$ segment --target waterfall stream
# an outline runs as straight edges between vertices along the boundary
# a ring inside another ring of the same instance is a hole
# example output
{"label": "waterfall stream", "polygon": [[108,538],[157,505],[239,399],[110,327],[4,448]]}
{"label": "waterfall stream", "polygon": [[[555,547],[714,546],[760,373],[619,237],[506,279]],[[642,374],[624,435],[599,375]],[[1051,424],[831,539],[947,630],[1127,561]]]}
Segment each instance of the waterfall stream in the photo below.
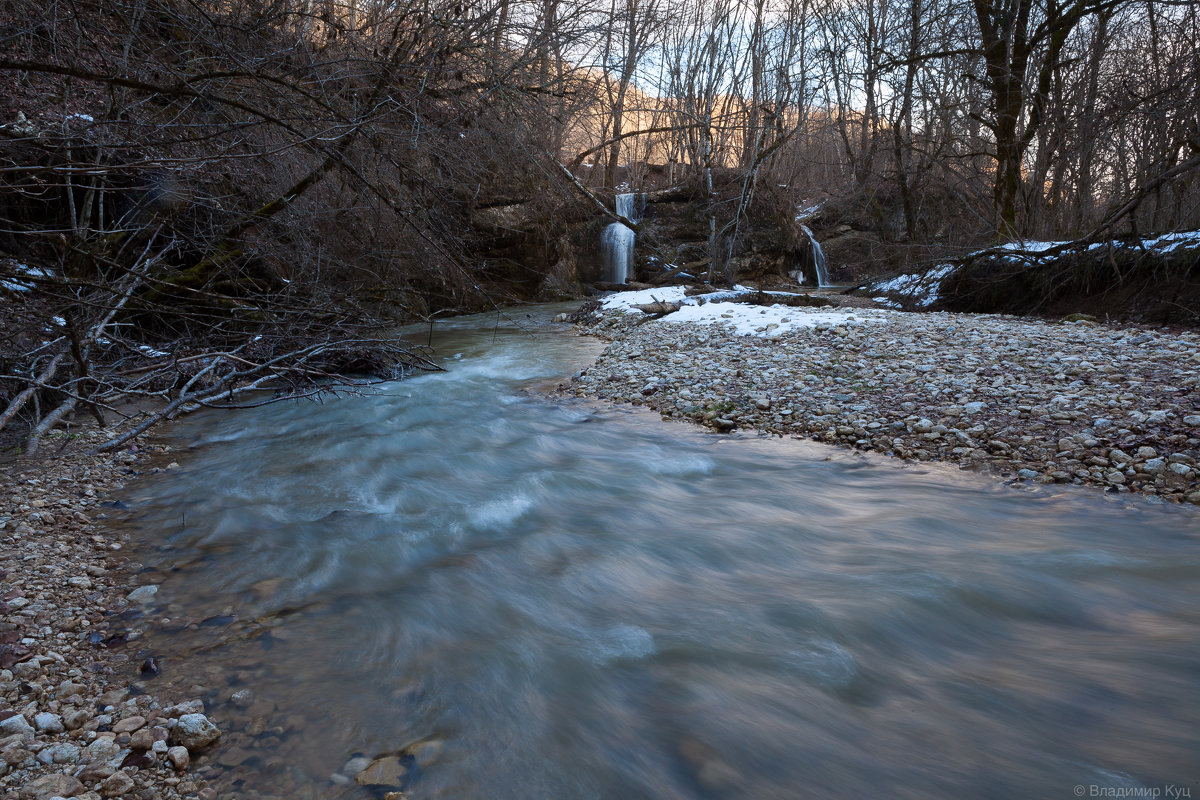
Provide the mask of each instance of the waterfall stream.
{"label": "waterfall stream", "polygon": [[[627,283],[633,263],[634,248],[636,232],[618,221],[607,226],[602,233],[602,241],[607,269],[605,278],[608,282],[622,284]],[[635,223],[641,221],[645,203],[645,195],[641,193],[622,193],[615,196],[615,210],[617,214]]]}
{"label": "waterfall stream", "polygon": [[801,224],[801,228],[809,238],[811,245],[811,253],[817,278],[817,282],[818,288],[823,288],[830,285],[827,271],[826,258],[820,244],[811,230],[808,226]]}

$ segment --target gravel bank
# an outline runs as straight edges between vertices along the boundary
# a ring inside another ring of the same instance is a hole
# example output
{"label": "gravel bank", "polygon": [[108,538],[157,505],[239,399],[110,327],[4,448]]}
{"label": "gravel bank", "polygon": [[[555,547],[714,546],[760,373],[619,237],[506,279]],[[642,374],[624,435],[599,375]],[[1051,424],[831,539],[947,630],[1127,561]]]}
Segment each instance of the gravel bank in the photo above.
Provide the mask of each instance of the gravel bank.
{"label": "gravel bank", "polygon": [[0,580],[0,794],[5,800],[122,797],[144,800],[217,797],[189,772],[192,755],[210,746],[220,735],[198,699],[170,706],[154,698],[152,678],[159,666],[137,647],[143,610],[157,588],[137,580],[139,566],[127,560],[121,539],[103,526],[110,494],[138,470],[158,469],[152,463],[168,464],[167,448],[137,445],[115,454],[87,456],[78,451],[107,437],[97,433],[66,442],[67,454],[45,459],[16,461],[0,465],[0,547],[4,562]]}
{"label": "gravel bank", "polygon": [[[582,332],[611,342],[596,363],[560,388],[564,393],[648,406],[671,418],[691,420],[719,430],[751,429],[886,453],[906,460],[945,461],[1036,482],[1086,484],[1117,492],[1141,492],[1156,501],[1200,503],[1200,339],[1197,333],[1089,323],[1063,323],[1008,316],[901,312],[878,309],[754,307],[708,304],[703,321],[677,322],[689,309],[654,320],[639,312],[605,307],[579,326]],[[747,324],[758,313],[764,325]]]}

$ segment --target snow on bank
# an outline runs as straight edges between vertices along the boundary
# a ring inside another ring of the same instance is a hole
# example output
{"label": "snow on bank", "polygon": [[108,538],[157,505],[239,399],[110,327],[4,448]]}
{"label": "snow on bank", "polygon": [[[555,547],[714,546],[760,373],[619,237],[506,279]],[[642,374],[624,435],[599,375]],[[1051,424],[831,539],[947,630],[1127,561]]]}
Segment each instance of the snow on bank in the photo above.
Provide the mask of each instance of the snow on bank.
{"label": "snow on bank", "polygon": [[1200,231],[1190,231],[1165,234],[1156,238],[1143,240],[1142,244],[1146,247],[1158,249],[1165,253],[1170,252],[1179,247],[1192,248],[1200,247]]}
{"label": "snow on bank", "polygon": [[648,304],[656,302],[683,302],[691,298],[686,298],[686,286],[672,286],[644,290],[620,292],[606,296],[602,301],[602,308],[606,310],[619,310],[629,313],[642,313],[632,306]]}
{"label": "snow on bank", "polygon": [[[861,309],[814,308],[779,305],[763,305],[730,302],[737,295],[755,293],[749,288],[738,286],[732,291],[716,292],[688,297],[684,286],[678,286],[617,293],[603,298],[602,306],[605,310],[641,314],[635,306],[660,302],[681,304],[679,310],[661,317],[658,321],[674,324],[720,325],[732,329],[737,335],[753,335],[773,338],[799,328],[822,328],[861,324],[886,313]],[[768,292],[773,295],[794,296],[787,293]]]}
{"label": "snow on bank", "polygon": [[0,278],[0,287],[13,292],[29,292],[34,287],[37,279],[48,279],[52,277],[46,270],[29,266],[15,261],[10,261],[8,267],[12,274]]}
{"label": "snow on bank", "polygon": [[800,328],[834,327],[860,324],[867,321],[872,314],[864,313],[863,309],[843,309],[793,307],[777,305],[762,306],[728,302],[713,302],[702,305],[685,305],[678,311],[663,317],[662,321],[672,323],[715,324],[731,327],[738,335],[754,335],[772,338]]}
{"label": "snow on bank", "polygon": [[[1068,241],[1020,241],[1007,243],[993,248],[972,252],[968,257],[993,253],[997,258],[1031,267],[1047,262],[1057,256],[1044,256],[1047,252],[1061,249],[1061,255],[1090,251],[1106,247],[1152,250],[1165,254],[1180,248],[1200,248],[1200,231],[1170,233],[1144,239],[1134,243],[1117,241],[1103,242],[1074,246]],[[890,295],[892,301],[907,301],[917,308],[927,308],[939,300],[943,281],[958,269],[956,265],[942,264],[920,273],[911,273],[867,284],[863,291],[876,295]],[[881,297],[873,297],[878,302]]]}
{"label": "snow on bank", "polygon": [[905,295],[919,308],[925,308],[937,301],[940,296],[941,282],[955,270],[951,265],[941,265],[926,272],[901,275],[894,278],[870,285],[872,293],[887,293]]}

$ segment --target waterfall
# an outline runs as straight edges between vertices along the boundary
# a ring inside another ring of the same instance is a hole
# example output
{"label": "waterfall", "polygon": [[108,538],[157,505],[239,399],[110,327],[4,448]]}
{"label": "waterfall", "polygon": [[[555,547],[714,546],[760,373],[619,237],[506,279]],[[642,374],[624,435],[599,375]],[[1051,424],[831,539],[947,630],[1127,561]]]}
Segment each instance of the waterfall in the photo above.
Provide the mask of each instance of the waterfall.
{"label": "waterfall", "polygon": [[812,231],[805,225],[801,224],[800,227],[808,237],[811,244],[811,254],[817,278],[817,284],[818,288],[823,288],[830,285],[829,283],[825,256],[819,243]]}
{"label": "waterfall", "polygon": [[[607,269],[606,278],[608,282],[622,284],[627,283],[633,263],[635,231],[621,223],[617,222],[607,226],[602,233],[602,241]],[[645,195],[640,193],[622,193],[615,196],[615,212],[634,223],[641,221],[645,203]]]}

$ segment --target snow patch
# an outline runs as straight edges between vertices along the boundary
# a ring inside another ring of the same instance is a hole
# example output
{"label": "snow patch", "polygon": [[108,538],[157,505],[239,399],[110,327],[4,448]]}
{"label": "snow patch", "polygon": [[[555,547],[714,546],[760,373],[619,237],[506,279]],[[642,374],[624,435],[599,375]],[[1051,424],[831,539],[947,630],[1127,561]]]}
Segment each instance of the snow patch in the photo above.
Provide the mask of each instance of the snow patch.
{"label": "snow patch", "polygon": [[8,278],[0,278],[0,287],[13,292],[29,292],[34,286],[36,281],[27,279],[49,279],[53,276],[44,269],[32,267],[16,261],[9,263],[9,268],[13,274]]}
{"label": "snow patch", "polygon": [[755,335],[773,338],[797,329],[860,324],[866,322],[869,315],[862,310],[820,309],[799,308],[779,305],[763,306],[729,302],[717,301],[698,305],[685,305],[675,312],[662,317],[660,321],[670,323],[716,324],[732,328],[737,335]]}
{"label": "snow patch", "polygon": [[1187,232],[1178,232],[1165,234],[1156,238],[1143,240],[1143,245],[1148,248],[1154,248],[1159,249],[1163,252],[1170,252],[1179,247],[1200,247],[1200,231],[1191,231]]}
{"label": "snow patch", "polygon": [[629,313],[641,313],[632,306],[653,303],[657,301],[666,302],[683,302],[686,298],[686,286],[673,286],[660,288],[615,293],[606,297],[602,301],[602,308],[606,310],[619,310]]}
{"label": "snow patch", "polygon": [[795,218],[796,223],[812,218],[822,207],[825,201],[820,201],[813,205],[809,206],[805,206],[801,205],[797,207],[797,214]]}
{"label": "snow patch", "polygon": [[917,307],[924,308],[930,306],[940,298],[941,282],[956,269],[951,265],[941,265],[927,272],[902,275],[870,286],[874,292],[889,292],[909,296]]}
{"label": "snow patch", "polygon": [[[731,290],[707,293],[688,297],[684,286],[665,287],[612,294],[602,300],[603,310],[642,314],[634,306],[661,302],[682,304],[677,311],[662,316],[658,321],[674,324],[714,324],[732,328],[737,335],[753,335],[775,338],[787,332],[803,328],[830,327],[851,324],[861,324],[888,312],[880,310],[814,308],[779,305],[763,305],[732,302],[736,297],[757,292],[739,284]],[[766,292],[765,294],[781,297],[795,297],[793,292]]]}

